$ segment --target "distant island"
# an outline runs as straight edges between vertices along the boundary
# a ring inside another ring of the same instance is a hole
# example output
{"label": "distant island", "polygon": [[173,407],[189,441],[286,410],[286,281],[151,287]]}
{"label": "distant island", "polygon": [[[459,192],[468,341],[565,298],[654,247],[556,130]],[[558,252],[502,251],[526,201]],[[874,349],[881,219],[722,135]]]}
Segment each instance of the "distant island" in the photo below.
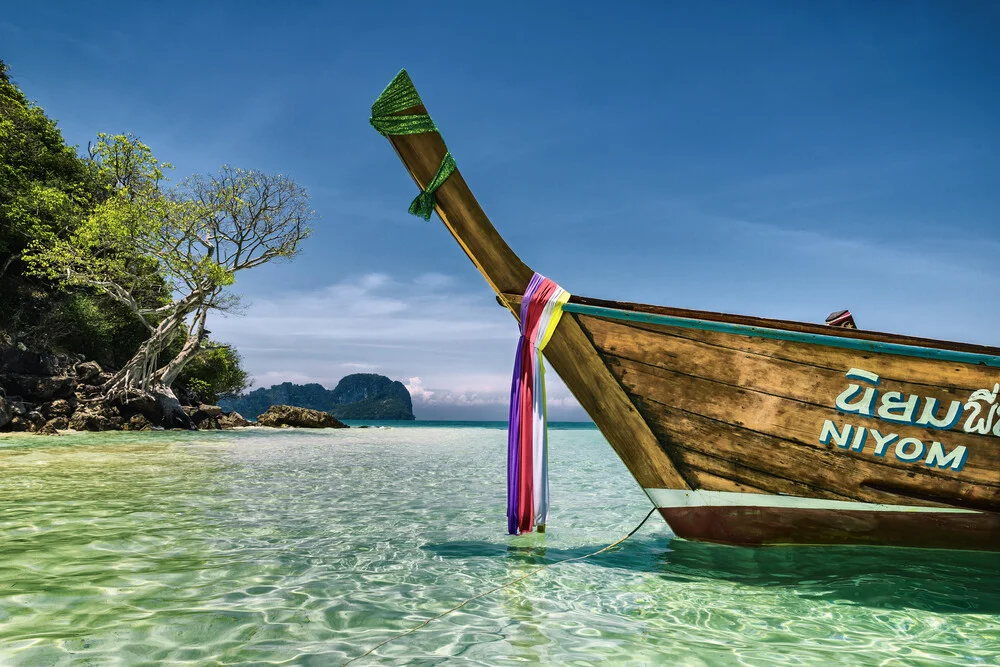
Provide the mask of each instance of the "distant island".
{"label": "distant island", "polygon": [[244,395],[219,399],[219,405],[226,411],[235,411],[247,418],[256,420],[258,416],[274,405],[287,405],[328,412],[338,419],[357,420],[414,420],[410,394],[402,383],[377,374],[359,373],[343,377],[334,389],[330,390],[317,383],[301,385],[287,382],[266,388],[259,388]]}

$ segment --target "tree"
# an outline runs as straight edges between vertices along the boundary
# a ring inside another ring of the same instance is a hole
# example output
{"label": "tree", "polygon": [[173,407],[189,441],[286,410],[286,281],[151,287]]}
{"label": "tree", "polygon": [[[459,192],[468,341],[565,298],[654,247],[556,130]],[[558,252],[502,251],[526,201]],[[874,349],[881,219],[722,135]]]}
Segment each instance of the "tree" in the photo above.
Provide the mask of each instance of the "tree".
{"label": "tree", "polygon": [[[104,387],[106,397],[123,402],[152,393],[176,401],[169,388],[202,347],[208,311],[232,309],[238,302],[227,291],[239,272],[295,255],[309,232],[308,223],[313,217],[306,192],[288,177],[224,166],[217,175],[193,176],[170,188],[164,175],[171,166],[158,160],[149,148],[132,135],[101,135],[90,151],[93,166],[107,190],[92,212],[66,238],[43,238],[32,243],[24,257],[32,271],[70,286],[81,285],[96,289],[129,309],[148,330],[148,338]],[[160,356],[182,330],[187,333],[179,351],[163,364]]]}
{"label": "tree", "polygon": [[242,367],[242,359],[238,352],[229,345],[208,342],[200,353],[186,365],[178,378],[177,383],[190,392],[196,393],[201,403],[216,404],[220,397],[230,397],[241,393],[252,385],[248,374]]}

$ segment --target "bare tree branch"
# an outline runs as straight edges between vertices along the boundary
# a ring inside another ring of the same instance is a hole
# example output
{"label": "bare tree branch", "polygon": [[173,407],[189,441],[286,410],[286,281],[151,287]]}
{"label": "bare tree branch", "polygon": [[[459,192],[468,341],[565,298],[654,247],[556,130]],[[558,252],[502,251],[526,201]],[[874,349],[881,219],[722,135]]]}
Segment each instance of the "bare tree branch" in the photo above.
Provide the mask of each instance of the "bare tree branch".
{"label": "bare tree branch", "polygon": [[[88,149],[97,167],[113,185],[106,199],[72,238],[52,246],[36,248],[32,260],[38,272],[60,277],[67,283],[92,286],[129,308],[151,334],[136,354],[108,383],[107,390],[125,395],[136,390],[145,391],[153,381],[169,386],[186,363],[198,354],[208,311],[235,312],[240,308],[239,299],[227,291],[238,272],[294,256],[309,233],[308,223],[314,218],[306,192],[290,178],[224,166],[218,174],[194,176],[169,189],[163,186],[163,170],[169,166],[154,159],[149,149],[133,137],[100,135],[98,143]],[[161,365],[158,358],[190,318],[189,335],[178,356]],[[158,294],[169,299],[167,303],[150,303],[149,294]]]}

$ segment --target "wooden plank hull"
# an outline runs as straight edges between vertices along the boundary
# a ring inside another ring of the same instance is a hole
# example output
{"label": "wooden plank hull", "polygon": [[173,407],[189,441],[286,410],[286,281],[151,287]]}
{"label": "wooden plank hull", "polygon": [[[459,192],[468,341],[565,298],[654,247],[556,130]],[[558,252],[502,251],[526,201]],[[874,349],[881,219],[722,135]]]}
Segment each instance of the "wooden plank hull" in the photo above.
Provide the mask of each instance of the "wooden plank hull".
{"label": "wooden plank hull", "polygon": [[[679,537],[735,544],[866,544],[1000,550],[1000,349],[810,324],[572,297],[544,354]],[[460,172],[456,170],[436,192],[436,212],[506,308],[517,318],[520,299],[533,273],[510,249],[479,206]],[[420,189],[431,182],[448,149],[436,131],[387,137]],[[424,114],[420,103],[399,114]]]}
{"label": "wooden plank hull", "polygon": [[[884,354],[858,355],[852,352],[803,343],[768,341],[732,335],[578,317],[589,338],[691,487],[729,492],[729,482],[762,492],[865,502],[947,506],[994,511],[1000,510],[1000,435],[995,434],[999,421],[986,402],[969,401],[973,394],[1000,381],[1000,369],[986,366],[953,367],[938,360],[906,359]],[[850,378],[851,371],[869,373],[878,383]],[[982,418],[988,433],[975,430]],[[943,458],[958,451],[946,465]]]}
{"label": "wooden plank hull", "polygon": [[993,408],[1000,396],[989,396],[1000,378],[1000,367],[870,353],[807,343],[578,315],[581,326],[639,411],[700,502],[674,502],[665,485],[646,489],[675,533],[684,538],[743,545],[802,544],[855,544],[1000,550],[1000,419]]}

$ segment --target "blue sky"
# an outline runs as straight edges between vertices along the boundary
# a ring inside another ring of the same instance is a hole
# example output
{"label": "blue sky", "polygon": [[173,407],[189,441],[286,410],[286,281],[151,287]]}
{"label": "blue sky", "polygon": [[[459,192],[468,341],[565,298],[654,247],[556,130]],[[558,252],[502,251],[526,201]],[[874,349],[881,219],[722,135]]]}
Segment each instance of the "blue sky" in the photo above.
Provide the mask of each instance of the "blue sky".
{"label": "blue sky", "polygon": [[[582,295],[813,321],[849,307],[862,327],[999,345],[1000,245],[1000,3],[491,3],[168,3],[15,3],[0,15],[0,54],[25,92],[58,120],[68,141],[83,146],[99,131],[135,133],[177,167],[176,177],[215,170],[224,163],[291,175],[309,191],[320,218],[299,259],[242,275],[237,286],[249,304],[243,316],[210,322],[215,336],[239,346],[259,386],[287,380],[334,384],[346,372],[378,371],[411,385],[419,418],[503,418],[516,328],[438,220],[426,223],[405,213],[415,188],[386,142],[367,123],[371,102],[401,66],[408,69],[479,201],[510,244],[532,267]],[[564,388],[550,391],[554,418],[584,417]]]}

